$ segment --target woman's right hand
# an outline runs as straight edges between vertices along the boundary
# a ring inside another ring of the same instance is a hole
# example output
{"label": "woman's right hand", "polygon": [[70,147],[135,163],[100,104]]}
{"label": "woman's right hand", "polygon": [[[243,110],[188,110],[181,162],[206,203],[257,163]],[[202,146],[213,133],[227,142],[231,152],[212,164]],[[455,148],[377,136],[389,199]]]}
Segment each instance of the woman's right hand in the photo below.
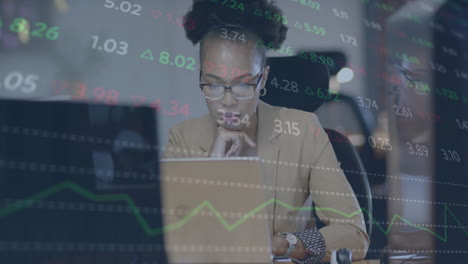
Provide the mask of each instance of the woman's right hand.
{"label": "woman's right hand", "polygon": [[217,135],[210,152],[210,157],[235,157],[239,156],[243,148],[246,142],[250,147],[254,148],[256,145],[254,141],[242,131],[236,131],[228,130],[222,127],[223,126],[218,126],[217,131]]}

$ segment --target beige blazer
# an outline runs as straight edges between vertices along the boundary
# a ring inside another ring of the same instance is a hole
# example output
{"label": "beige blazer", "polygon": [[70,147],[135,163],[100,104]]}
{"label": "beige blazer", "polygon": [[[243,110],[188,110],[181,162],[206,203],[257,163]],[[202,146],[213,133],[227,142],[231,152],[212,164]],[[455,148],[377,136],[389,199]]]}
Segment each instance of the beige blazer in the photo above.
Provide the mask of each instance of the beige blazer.
{"label": "beige blazer", "polygon": [[[333,149],[324,130],[315,114],[293,109],[281,107],[275,107],[260,101],[258,106],[257,153],[263,163],[265,172],[265,182],[269,187],[266,194],[268,200],[273,198],[295,207],[311,206],[311,199],[320,210],[316,210],[317,215],[326,226],[320,229],[325,240],[327,253],[324,259],[329,259],[331,251],[338,248],[350,248],[353,252],[353,259],[360,259],[364,258],[369,245],[369,241],[362,212],[354,213],[360,210],[359,205],[349,184],[338,163]],[[216,134],[216,121],[209,114],[199,118],[186,121],[176,125],[170,131],[168,144],[162,158],[184,158],[207,157]],[[280,232],[296,232],[315,227],[315,220],[311,211],[302,211],[292,210],[276,202],[276,204],[267,208],[268,214],[274,216],[269,220],[272,234]],[[287,130],[286,121],[291,123],[298,123],[299,135],[297,130]],[[283,127],[283,133],[274,132],[280,128],[276,127],[280,120]],[[318,134],[316,129],[309,129],[313,127],[318,128]],[[346,214],[351,217],[342,216]]]}

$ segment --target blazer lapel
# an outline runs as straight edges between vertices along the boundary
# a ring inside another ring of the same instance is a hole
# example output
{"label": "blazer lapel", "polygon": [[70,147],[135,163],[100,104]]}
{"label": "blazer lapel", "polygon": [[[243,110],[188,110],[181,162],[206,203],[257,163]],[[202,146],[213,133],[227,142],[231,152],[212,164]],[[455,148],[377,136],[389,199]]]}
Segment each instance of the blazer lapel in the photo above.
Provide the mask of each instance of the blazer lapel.
{"label": "blazer lapel", "polygon": [[194,128],[194,131],[202,131],[201,135],[199,135],[198,140],[199,138],[198,147],[199,147],[201,151],[205,152],[205,156],[208,155],[214,140],[216,136],[216,132],[217,126],[216,120],[213,119],[209,113],[201,118],[201,122],[197,122],[197,125],[201,126],[198,128]]}
{"label": "blazer lapel", "polygon": [[[281,134],[275,131],[275,119],[280,119],[280,107],[274,107],[261,101],[260,101],[257,108],[258,114],[257,139],[257,156],[260,158],[264,174],[264,183],[267,188],[265,193],[266,197],[266,201],[273,199],[276,199],[276,191],[278,172],[278,162],[280,153],[279,149]],[[216,135],[216,129],[217,125],[215,120],[208,114],[201,118],[201,122],[196,122],[200,127],[194,128],[194,131],[203,131],[199,138],[198,147],[207,155],[210,150]],[[266,212],[269,216],[275,214],[276,203],[266,208]],[[274,229],[274,218],[268,218],[271,230],[272,233]]]}
{"label": "blazer lapel", "polygon": [[[258,108],[258,120],[257,143],[257,155],[261,160],[264,173],[264,183],[267,187],[265,194],[266,194],[266,200],[276,199],[276,190],[278,174],[278,162],[280,153],[279,148],[281,134],[275,131],[275,119],[279,119],[279,107],[273,107],[261,101]],[[269,215],[275,215],[276,203],[266,208],[266,213]],[[274,218],[269,218],[271,233],[274,229]],[[269,189],[270,185],[273,189]]]}

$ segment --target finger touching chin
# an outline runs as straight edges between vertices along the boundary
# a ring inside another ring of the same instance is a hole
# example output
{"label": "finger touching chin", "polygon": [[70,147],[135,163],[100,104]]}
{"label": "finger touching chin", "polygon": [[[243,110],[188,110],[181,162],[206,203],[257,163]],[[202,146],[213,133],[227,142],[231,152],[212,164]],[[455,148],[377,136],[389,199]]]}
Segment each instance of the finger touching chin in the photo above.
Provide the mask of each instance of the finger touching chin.
{"label": "finger touching chin", "polygon": [[217,121],[218,125],[228,130],[235,131],[240,131],[245,127],[242,125],[235,125],[229,122],[223,122]]}

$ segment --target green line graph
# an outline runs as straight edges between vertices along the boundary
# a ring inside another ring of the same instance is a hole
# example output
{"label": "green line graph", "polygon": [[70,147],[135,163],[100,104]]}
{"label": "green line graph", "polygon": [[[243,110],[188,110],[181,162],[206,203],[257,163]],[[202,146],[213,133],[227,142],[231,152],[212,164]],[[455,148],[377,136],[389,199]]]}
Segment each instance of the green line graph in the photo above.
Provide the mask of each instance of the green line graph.
{"label": "green line graph", "polygon": [[36,202],[43,199],[65,190],[71,190],[92,201],[99,202],[115,202],[119,201],[126,202],[131,210],[137,221],[144,231],[149,236],[154,236],[166,232],[181,228],[203,209],[208,208],[224,227],[228,231],[234,230],[248,219],[266,207],[275,203],[291,210],[298,211],[309,211],[313,210],[322,211],[330,211],[345,217],[350,218],[361,212],[367,214],[376,226],[386,235],[387,235],[395,224],[396,220],[399,219],[407,224],[416,228],[430,233],[439,239],[445,242],[447,241],[447,217],[449,213],[468,237],[468,232],[449,208],[445,204],[444,217],[444,232],[443,236],[436,233],[429,229],[413,223],[397,214],[394,215],[387,229],[384,229],[365,208],[361,209],[349,214],[337,210],[333,208],[321,207],[295,207],[276,199],[272,199],[257,207],[232,224],[228,223],[218,210],[208,201],[203,202],[195,208],[186,216],[178,222],[159,227],[151,228],[130,196],[126,194],[115,194],[97,195],[89,191],[70,181],[66,181],[46,189],[26,199],[17,202],[0,209],[0,218],[7,216],[15,212],[26,208]]}

